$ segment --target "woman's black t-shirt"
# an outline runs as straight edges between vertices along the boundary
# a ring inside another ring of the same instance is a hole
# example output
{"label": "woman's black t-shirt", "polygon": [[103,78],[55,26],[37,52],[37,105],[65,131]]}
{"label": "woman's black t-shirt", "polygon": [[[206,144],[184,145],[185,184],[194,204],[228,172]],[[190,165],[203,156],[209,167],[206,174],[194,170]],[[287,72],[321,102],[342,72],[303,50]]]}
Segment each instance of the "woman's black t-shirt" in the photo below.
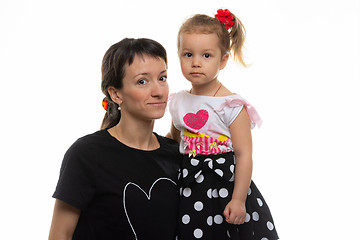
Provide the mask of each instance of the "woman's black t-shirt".
{"label": "woman's black t-shirt", "polygon": [[175,141],[155,134],[160,144],[160,148],[150,151],[139,150],[126,146],[110,135],[107,130],[102,130],[78,139],[69,149],[64,157],[60,173],[60,177],[53,197],[63,201],[81,210],[80,217],[72,239],[84,239],[88,240],[95,239],[162,239],[167,240],[175,238],[178,212],[178,193],[177,180],[181,156],[178,150],[178,145]]}

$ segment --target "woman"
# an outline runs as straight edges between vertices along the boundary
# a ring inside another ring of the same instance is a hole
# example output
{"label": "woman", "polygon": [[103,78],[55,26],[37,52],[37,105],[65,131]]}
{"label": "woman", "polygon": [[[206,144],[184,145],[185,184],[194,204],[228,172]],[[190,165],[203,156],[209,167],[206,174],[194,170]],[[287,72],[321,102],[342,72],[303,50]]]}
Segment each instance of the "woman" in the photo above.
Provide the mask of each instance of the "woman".
{"label": "woman", "polygon": [[160,118],[164,115],[168,96],[166,50],[158,43],[149,39],[124,39],[109,48],[103,59],[102,66],[102,90],[108,101],[107,111],[102,124],[102,130],[78,139],[69,149],[64,157],[57,187],[53,197],[56,198],[49,239],[171,239],[175,238],[178,198],[177,179],[180,157],[177,144],[173,141],[153,133],[154,120]]}

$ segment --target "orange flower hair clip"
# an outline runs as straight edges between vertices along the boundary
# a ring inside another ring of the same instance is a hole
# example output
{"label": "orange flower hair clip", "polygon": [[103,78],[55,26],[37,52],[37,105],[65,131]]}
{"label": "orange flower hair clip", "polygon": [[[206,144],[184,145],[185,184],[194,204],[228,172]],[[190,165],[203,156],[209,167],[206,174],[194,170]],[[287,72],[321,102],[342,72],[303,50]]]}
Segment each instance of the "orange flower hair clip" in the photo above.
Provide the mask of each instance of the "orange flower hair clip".
{"label": "orange flower hair clip", "polygon": [[221,9],[217,10],[217,15],[216,13],[215,18],[219,20],[225,27],[228,31],[234,24],[234,18],[231,12],[227,9]]}
{"label": "orange flower hair clip", "polygon": [[103,109],[104,108],[107,112],[108,106],[108,101],[107,97],[105,97],[102,102]]}

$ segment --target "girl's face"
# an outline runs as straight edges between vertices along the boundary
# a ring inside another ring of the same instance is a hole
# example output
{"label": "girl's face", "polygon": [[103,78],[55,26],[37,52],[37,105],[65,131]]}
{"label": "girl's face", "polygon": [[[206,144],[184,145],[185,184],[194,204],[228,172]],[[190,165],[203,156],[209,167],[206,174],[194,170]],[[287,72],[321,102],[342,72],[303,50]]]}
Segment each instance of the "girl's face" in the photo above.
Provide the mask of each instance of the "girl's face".
{"label": "girl's face", "polygon": [[160,118],[164,115],[169,91],[167,80],[167,66],[163,59],[159,58],[155,58],[147,55],[141,56],[136,55],[132,64],[126,66],[125,73],[123,80],[123,88],[118,90],[118,93],[121,109],[122,118],[129,117],[135,120],[152,120]]}
{"label": "girl's face", "polygon": [[220,70],[224,68],[227,62],[228,56],[227,54],[222,56],[220,47],[219,46],[219,40],[218,36],[214,33],[209,34],[193,33],[182,33],[180,37],[179,54],[180,61],[181,67],[182,72],[186,79],[190,81],[194,85],[201,85],[216,82]]}

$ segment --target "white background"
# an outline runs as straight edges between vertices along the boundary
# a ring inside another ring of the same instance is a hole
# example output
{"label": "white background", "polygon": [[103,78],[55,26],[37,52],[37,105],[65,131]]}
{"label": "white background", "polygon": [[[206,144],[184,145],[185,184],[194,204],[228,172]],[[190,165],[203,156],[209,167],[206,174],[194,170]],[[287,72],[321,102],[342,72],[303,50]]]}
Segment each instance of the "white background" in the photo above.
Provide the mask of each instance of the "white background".
{"label": "white background", "polygon": [[[98,130],[104,113],[101,104],[103,96],[100,90],[100,64],[105,51],[113,44],[126,37],[146,37],[159,41],[168,50],[169,66],[168,77],[171,92],[190,88],[189,83],[182,77],[176,53],[176,39],[178,28],[186,18],[196,13],[215,14],[218,8],[228,8],[241,19],[247,30],[246,52],[247,62],[252,64],[247,70],[230,62],[219,78],[228,88],[248,99],[257,109],[264,121],[263,127],[253,129],[254,153],[254,171],[253,178],[270,206],[280,238],[285,240],[322,239],[359,239],[359,195],[360,123],[360,3],[356,0],[264,0],[204,1],[184,0],[177,3],[168,0],[160,1],[98,1],[0,0],[0,95],[1,109],[0,224],[0,239],[47,239],[54,202],[51,196],[55,188],[63,155],[69,146],[79,137]],[[165,135],[170,127],[170,117],[167,111],[164,118],[156,122],[155,131]]]}

